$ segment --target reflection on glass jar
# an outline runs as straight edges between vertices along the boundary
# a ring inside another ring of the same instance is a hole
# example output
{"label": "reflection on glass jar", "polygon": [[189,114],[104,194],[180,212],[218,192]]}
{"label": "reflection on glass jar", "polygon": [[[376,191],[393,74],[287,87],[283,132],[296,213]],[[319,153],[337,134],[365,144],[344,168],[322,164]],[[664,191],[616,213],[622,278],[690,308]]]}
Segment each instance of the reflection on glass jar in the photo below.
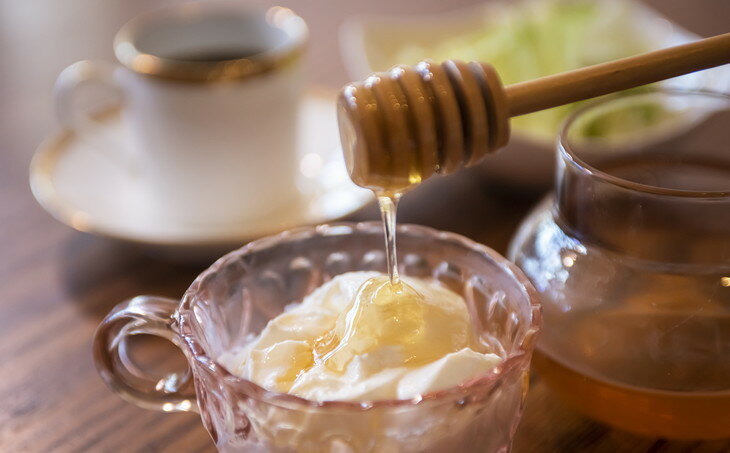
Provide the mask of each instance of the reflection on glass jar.
{"label": "reflection on glass jar", "polygon": [[635,432],[673,438],[718,438],[730,436],[730,96],[713,93],[661,91],[655,90],[608,98],[577,112],[565,125],[558,144],[557,192],[541,203],[524,222],[510,246],[509,257],[524,270],[542,296],[545,324],[534,362],[540,374],[563,399],[595,419]]}

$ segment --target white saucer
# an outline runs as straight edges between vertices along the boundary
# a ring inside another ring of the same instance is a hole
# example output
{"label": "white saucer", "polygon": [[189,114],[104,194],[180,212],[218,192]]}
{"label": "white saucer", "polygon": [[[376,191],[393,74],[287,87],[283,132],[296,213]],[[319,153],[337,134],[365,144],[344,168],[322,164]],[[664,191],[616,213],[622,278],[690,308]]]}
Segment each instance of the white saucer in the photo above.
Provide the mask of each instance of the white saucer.
{"label": "white saucer", "polygon": [[109,148],[120,148],[125,142],[125,129],[118,110],[103,116],[99,127],[89,134],[78,134],[69,130],[62,131],[43,142],[35,153],[30,170],[30,183],[34,196],[41,206],[58,220],[79,231],[136,244],[177,257],[204,256],[232,249],[250,240],[294,227],[335,221],[360,209],[372,199],[371,192],[355,186],[348,177],[340,148],[333,93],[317,90],[308,92],[302,102],[300,117],[300,173],[302,198],[295,206],[284,206],[275,214],[242,223],[205,227],[176,224],[146,217],[133,197],[135,181],[133,174],[113,159],[114,152],[109,152]]}

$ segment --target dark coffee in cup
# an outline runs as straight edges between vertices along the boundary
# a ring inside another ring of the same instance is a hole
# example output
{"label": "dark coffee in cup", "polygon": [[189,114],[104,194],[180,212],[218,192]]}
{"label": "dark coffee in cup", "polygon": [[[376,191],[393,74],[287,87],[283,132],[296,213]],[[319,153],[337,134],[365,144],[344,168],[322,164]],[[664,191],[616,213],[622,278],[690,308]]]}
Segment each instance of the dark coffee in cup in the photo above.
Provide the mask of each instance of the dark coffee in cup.
{"label": "dark coffee in cup", "polygon": [[179,53],[169,56],[170,59],[188,62],[205,62],[209,63],[216,62],[221,62],[252,58],[264,52],[265,48],[252,48],[228,49],[218,48],[204,49]]}

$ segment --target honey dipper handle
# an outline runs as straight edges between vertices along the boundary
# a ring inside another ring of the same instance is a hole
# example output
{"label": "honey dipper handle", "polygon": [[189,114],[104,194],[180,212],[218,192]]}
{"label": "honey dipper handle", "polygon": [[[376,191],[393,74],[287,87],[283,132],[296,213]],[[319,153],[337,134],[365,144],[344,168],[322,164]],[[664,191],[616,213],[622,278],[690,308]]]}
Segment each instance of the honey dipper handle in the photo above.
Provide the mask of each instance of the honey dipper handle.
{"label": "honey dipper handle", "polygon": [[505,91],[510,117],[517,116],[651,83],[708,68],[730,63],[730,32],[725,34],[700,40],[690,43],[558,74],[506,86]]}

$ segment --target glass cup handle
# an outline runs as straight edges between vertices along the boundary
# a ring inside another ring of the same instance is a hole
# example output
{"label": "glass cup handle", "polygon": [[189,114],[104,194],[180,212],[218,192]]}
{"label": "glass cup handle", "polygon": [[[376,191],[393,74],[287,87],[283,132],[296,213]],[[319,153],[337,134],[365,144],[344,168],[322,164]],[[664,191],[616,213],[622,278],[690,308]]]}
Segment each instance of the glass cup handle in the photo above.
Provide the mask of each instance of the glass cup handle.
{"label": "glass cup handle", "polygon": [[154,377],[137,367],[127,354],[127,340],[130,336],[142,334],[157,336],[168,340],[180,348],[182,341],[174,327],[175,321],[174,316],[179,302],[172,299],[153,296],[138,296],[119,304],[109,313],[96,330],[93,345],[94,360],[99,374],[109,388],[126,400],[143,408],[171,412],[180,412],[197,411],[196,396],[191,384],[192,376],[191,368],[187,367],[183,372],[173,373],[163,377]]}

